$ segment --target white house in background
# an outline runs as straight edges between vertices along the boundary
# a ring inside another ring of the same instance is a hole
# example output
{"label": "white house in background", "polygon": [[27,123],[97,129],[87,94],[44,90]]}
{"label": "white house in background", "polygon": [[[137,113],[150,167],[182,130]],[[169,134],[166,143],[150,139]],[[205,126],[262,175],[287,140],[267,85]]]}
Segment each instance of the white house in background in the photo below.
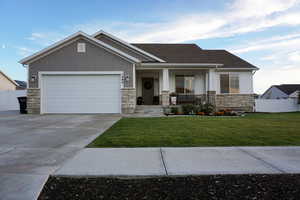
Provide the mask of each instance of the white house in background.
{"label": "white house in background", "polygon": [[0,69],[0,91],[7,91],[16,90],[16,89],[18,86],[18,84],[3,72]]}
{"label": "white house in background", "polygon": [[28,103],[27,108],[29,113],[131,113],[135,111],[137,102],[147,105],[155,105],[168,106],[173,95],[177,97],[177,104],[201,102],[208,102],[215,105],[217,109],[229,108],[249,111],[253,111],[254,104],[253,83],[253,74],[258,68],[226,50],[211,50],[203,49],[195,44],[138,43],[129,43],[101,30],[92,36],[80,31],[20,61],[28,70]]}
{"label": "white house in background", "polygon": [[300,84],[283,84],[281,85],[274,85],[272,86],[263,93],[260,98],[265,99],[280,99],[293,98],[297,98],[300,91]]}

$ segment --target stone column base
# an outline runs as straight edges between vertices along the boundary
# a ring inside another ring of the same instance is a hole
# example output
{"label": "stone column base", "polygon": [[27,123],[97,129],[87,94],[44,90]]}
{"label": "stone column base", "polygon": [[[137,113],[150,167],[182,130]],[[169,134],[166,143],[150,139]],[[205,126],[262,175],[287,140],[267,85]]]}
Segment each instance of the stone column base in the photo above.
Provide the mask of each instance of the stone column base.
{"label": "stone column base", "polygon": [[162,106],[169,106],[170,102],[169,97],[169,91],[162,91],[161,94],[161,102]]}
{"label": "stone column base", "polygon": [[27,110],[28,114],[40,114],[40,89],[36,88],[28,88],[27,91]]}
{"label": "stone column base", "polygon": [[123,88],[122,90],[121,88],[122,101],[121,105],[122,113],[127,114],[134,113],[136,105],[136,89],[134,88]]}

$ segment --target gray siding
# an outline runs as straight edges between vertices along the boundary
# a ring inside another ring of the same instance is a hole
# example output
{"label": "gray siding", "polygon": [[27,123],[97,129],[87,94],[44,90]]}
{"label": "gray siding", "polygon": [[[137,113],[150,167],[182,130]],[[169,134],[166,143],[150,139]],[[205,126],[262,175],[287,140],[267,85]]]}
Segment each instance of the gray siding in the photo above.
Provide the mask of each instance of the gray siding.
{"label": "gray siding", "polygon": [[107,36],[101,34],[97,37],[96,38],[101,41],[107,44],[108,44],[113,47],[120,50],[121,51],[134,57],[137,58],[142,61],[147,62],[152,62],[157,61],[145,55],[143,55],[134,50],[127,47],[119,42],[107,37]]}
{"label": "gray siding", "polygon": [[[88,41],[83,39],[78,39],[78,40],[34,62],[29,65],[29,79],[32,75],[36,75],[37,78],[35,82],[29,81],[29,88],[38,88],[38,72],[41,71],[122,71],[130,76],[129,82],[125,82],[125,87],[133,87],[132,77],[133,73],[133,64],[130,62],[100,47],[95,45]],[[86,42],[86,53],[77,53],[77,42]]]}

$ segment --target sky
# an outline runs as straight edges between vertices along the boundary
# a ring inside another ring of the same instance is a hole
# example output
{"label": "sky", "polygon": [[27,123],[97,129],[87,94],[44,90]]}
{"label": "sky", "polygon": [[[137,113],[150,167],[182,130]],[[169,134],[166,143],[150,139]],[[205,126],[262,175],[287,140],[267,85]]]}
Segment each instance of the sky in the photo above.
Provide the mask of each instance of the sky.
{"label": "sky", "polygon": [[99,30],[103,30],[129,42],[191,43],[195,43],[204,49],[225,49],[233,53],[260,68],[254,75],[254,91],[261,94],[271,85],[300,83],[300,0],[187,0],[112,0],[108,1],[100,0],[28,0],[24,1],[16,0],[0,0],[0,69],[13,79],[26,80],[27,71],[18,61],[79,30],[92,34]]}

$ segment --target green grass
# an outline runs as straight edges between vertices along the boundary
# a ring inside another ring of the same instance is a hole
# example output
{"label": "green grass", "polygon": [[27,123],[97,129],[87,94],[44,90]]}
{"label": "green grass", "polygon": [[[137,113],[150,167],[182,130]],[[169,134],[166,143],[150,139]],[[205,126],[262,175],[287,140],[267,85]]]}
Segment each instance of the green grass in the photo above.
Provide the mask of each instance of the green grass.
{"label": "green grass", "polygon": [[94,140],[88,147],[185,147],[208,146],[273,146],[296,145],[300,145],[300,112],[294,113],[268,114],[249,114],[244,117],[201,117],[197,116],[185,117],[140,118],[123,118],[103,134]]}

